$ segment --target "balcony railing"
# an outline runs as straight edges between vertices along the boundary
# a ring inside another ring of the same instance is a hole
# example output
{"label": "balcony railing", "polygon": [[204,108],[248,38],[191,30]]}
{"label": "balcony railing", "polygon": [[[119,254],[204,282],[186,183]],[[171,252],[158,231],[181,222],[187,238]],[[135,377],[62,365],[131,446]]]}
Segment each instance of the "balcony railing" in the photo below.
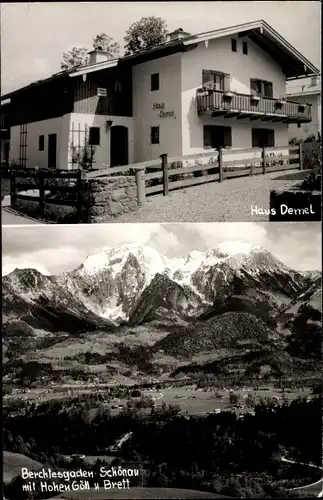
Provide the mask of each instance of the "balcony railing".
{"label": "balcony railing", "polygon": [[261,97],[257,97],[250,95],[222,91],[210,89],[197,89],[197,109],[199,114],[207,113],[213,116],[223,116],[226,118],[236,117],[238,119],[248,118],[251,120],[256,120],[291,123],[306,123],[311,121],[311,105],[306,104],[302,104],[298,102],[286,101],[275,98]]}

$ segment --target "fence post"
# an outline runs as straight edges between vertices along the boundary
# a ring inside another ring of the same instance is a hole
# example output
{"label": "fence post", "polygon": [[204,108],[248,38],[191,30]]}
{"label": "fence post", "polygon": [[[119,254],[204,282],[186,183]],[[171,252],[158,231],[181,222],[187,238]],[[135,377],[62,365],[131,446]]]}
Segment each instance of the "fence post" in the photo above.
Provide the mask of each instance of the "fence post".
{"label": "fence post", "polygon": [[300,141],[299,146],[299,166],[300,170],[303,170],[303,146],[302,141]]}
{"label": "fence post", "polygon": [[76,209],[77,213],[77,221],[78,223],[82,222],[82,218],[83,192],[82,179],[86,178],[86,174],[84,170],[81,168],[78,172],[77,179],[77,205]]}
{"label": "fence post", "polygon": [[168,161],[167,154],[161,154],[160,157],[162,162],[163,178],[163,194],[164,196],[168,196],[169,194],[169,189],[168,184],[169,180],[168,175]]}
{"label": "fence post", "polygon": [[16,203],[16,191],[15,174],[14,169],[12,169],[10,175],[10,198],[11,206],[14,207]]}
{"label": "fence post", "polygon": [[264,176],[267,172],[266,157],[266,148],[264,147],[262,147],[262,155],[263,171]]}
{"label": "fence post", "polygon": [[135,174],[136,178],[137,192],[138,205],[141,206],[145,201],[146,196],[145,189],[145,167],[141,167],[136,169],[136,173]]}
{"label": "fence post", "polygon": [[44,217],[45,199],[45,195],[44,176],[44,172],[40,171],[38,172],[39,184],[39,200],[40,218],[43,219]]}
{"label": "fence post", "polygon": [[219,172],[219,182],[221,183],[223,180],[223,149],[221,146],[218,150],[218,154]]}

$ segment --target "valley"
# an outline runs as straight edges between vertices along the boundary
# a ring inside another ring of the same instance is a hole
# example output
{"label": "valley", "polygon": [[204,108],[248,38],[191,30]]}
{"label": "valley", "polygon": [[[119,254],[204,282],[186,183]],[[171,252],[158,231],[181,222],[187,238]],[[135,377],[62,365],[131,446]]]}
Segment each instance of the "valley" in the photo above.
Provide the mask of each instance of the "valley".
{"label": "valley", "polygon": [[[315,442],[320,435],[321,365],[321,275],[320,271],[300,272],[292,270],[263,248],[239,242],[228,242],[206,252],[192,252],[184,258],[168,259],[153,249],[136,245],[122,245],[90,256],[76,269],[57,275],[44,275],[34,269],[18,269],[3,277],[3,403],[6,450],[11,453],[20,453],[39,463],[65,468],[75,467],[64,457],[75,454],[98,458],[86,464],[93,469],[108,456],[114,456],[115,463],[134,464],[138,460],[146,475],[136,487],[180,488],[230,496],[240,496],[241,488],[263,496],[296,496],[287,490],[313,482],[320,477],[318,470],[297,463],[319,462],[321,453]],[[19,500],[15,484],[16,477],[8,486],[7,500]],[[166,445],[174,442],[179,451],[176,459],[171,459]],[[194,476],[186,460],[190,455],[199,472]],[[254,443],[257,459],[251,453],[245,434]],[[116,442],[130,431],[132,437],[116,447]],[[281,457],[287,454],[296,464],[282,464]],[[185,475],[179,478],[175,463],[181,463]],[[157,441],[154,450],[149,446],[148,435],[151,442]],[[184,443],[188,439],[191,444],[190,451]],[[49,435],[40,429],[52,429]],[[209,442],[200,433],[204,429]],[[297,428],[305,429],[300,437]],[[179,432],[179,421],[185,430]]]}

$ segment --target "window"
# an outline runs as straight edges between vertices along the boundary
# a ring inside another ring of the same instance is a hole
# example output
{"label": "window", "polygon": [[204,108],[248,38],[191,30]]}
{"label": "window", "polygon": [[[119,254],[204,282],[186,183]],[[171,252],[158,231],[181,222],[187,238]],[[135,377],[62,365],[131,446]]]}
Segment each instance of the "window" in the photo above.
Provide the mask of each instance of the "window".
{"label": "window", "polygon": [[242,44],[243,54],[247,55],[248,53],[248,45],[246,41],[245,40]]}
{"label": "window", "polygon": [[265,129],[252,129],[252,147],[275,147],[274,130],[266,129]]}
{"label": "window", "polygon": [[154,126],[152,127],[151,128],[151,144],[159,144],[159,126]]}
{"label": "window", "polygon": [[159,90],[159,73],[156,73],[151,75],[151,91],[155,91]]}
{"label": "window", "polygon": [[272,98],[273,96],[273,86],[272,82],[265,81],[261,80],[251,79],[251,94],[254,95],[258,95],[260,96]]}
{"label": "window", "polygon": [[297,123],[297,128],[301,128],[301,123]]}
{"label": "window", "polygon": [[100,128],[98,127],[90,127],[89,130],[89,145],[100,145]]}
{"label": "window", "polygon": [[230,89],[230,76],[231,75],[218,72],[211,70],[203,70],[202,73],[202,85],[210,85],[213,89],[221,91],[229,91]]}
{"label": "window", "polygon": [[39,151],[44,151],[44,135],[40,135],[39,138]]}
{"label": "window", "polygon": [[237,41],[235,39],[231,39],[231,47],[233,52],[237,52]]}
{"label": "window", "polygon": [[212,125],[210,126],[208,125],[203,127],[204,139],[204,148],[210,148],[231,147],[232,145],[232,140],[231,127],[216,126]]}

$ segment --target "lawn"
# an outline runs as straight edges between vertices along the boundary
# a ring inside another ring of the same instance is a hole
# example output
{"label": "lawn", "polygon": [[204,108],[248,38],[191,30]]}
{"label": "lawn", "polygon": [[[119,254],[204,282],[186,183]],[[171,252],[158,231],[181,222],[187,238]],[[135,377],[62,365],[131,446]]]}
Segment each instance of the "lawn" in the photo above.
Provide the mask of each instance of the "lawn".
{"label": "lawn", "polygon": [[95,500],[124,499],[187,499],[210,498],[227,498],[223,496],[205,492],[190,490],[166,488],[141,488],[134,488],[118,490],[105,490],[102,488],[97,491],[91,490],[91,492],[87,491],[83,491],[77,492],[77,491],[65,493],[63,496],[55,497],[55,500],[61,499],[68,500]]}
{"label": "lawn", "polygon": [[26,456],[22,454],[9,452],[10,451],[3,451],[3,479],[4,483],[8,483],[14,478],[21,474],[21,470],[24,466],[30,470],[36,470],[42,467],[42,464],[38,462],[33,460]]}

